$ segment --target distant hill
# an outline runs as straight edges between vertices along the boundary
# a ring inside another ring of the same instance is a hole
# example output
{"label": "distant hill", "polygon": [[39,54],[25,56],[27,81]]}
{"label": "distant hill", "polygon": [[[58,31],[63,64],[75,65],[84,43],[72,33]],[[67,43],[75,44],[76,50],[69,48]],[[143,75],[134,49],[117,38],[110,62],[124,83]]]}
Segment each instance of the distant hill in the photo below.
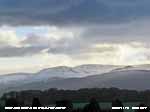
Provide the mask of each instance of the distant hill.
{"label": "distant hill", "polygon": [[107,73],[101,75],[89,76],[81,78],[67,78],[63,79],[63,78],[51,80],[51,79],[44,82],[39,82],[26,84],[24,85],[18,86],[18,88],[33,89],[33,88],[36,89],[58,88],[61,89],[69,89],[74,90],[72,89],[89,88],[94,88],[111,87],[115,87],[125,89],[143,90],[150,89],[149,83],[150,79],[150,71],[142,70],[131,70],[127,71],[119,71]]}
{"label": "distant hill", "polygon": [[45,69],[38,72],[34,74],[20,73],[5,75],[0,76],[0,80],[1,88],[0,86],[1,93],[2,95],[2,93],[14,90],[29,90],[27,89],[36,90],[42,90],[50,88],[71,89],[89,88],[114,87],[126,89],[132,89],[141,90],[150,89],[149,85],[150,75],[150,67],[149,65],[131,66],[123,66],[103,65],[80,65],[82,66],[72,67],[67,67],[63,66]]}

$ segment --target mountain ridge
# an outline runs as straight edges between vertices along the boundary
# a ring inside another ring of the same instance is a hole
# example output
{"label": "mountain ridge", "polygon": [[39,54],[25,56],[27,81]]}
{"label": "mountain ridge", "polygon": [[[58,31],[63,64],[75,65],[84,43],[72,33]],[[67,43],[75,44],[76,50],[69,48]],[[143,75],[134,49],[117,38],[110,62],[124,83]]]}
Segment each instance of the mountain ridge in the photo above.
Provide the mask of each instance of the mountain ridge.
{"label": "mountain ridge", "polygon": [[[149,85],[150,75],[150,65],[123,66],[103,65],[99,65],[95,64],[97,65],[82,65],[74,67],[70,67],[62,66],[45,69],[34,74],[27,74],[25,73],[21,74],[17,73],[16,75],[4,75],[0,76],[0,80],[1,88],[0,86],[1,94],[5,92],[16,90],[29,89],[47,89],[51,88],[68,89],[92,88],[99,87],[99,88],[104,87],[114,87],[128,89],[135,89],[139,90],[144,89],[150,89],[148,86]],[[140,83],[138,82],[141,82],[141,86],[136,86]],[[134,83],[135,81],[135,85],[131,83]],[[130,87],[129,84],[131,84],[131,85]]]}

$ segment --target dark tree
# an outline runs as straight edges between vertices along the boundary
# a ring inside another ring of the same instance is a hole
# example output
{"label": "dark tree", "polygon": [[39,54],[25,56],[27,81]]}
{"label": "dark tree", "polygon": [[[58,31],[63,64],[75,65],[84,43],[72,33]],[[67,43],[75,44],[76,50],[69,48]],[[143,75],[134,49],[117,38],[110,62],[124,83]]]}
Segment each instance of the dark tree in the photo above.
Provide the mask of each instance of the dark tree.
{"label": "dark tree", "polygon": [[36,96],[34,99],[33,97],[32,106],[33,107],[40,107],[41,105],[40,101]]}
{"label": "dark tree", "polygon": [[[16,98],[11,98],[7,99],[5,103],[5,107],[18,107],[19,105],[19,104]],[[6,110],[6,112],[19,112],[16,110]]]}
{"label": "dark tree", "polygon": [[56,101],[56,107],[66,107],[65,112],[71,112],[73,109],[73,105],[71,101],[67,100],[63,100],[59,101]]}
{"label": "dark tree", "polygon": [[7,107],[15,107],[19,106],[19,104],[17,100],[18,99],[12,98],[10,98],[6,100],[5,105]]}
{"label": "dark tree", "polygon": [[91,102],[85,106],[83,110],[83,112],[101,112],[100,106],[99,105],[97,101],[95,101],[97,100],[93,98],[89,101]]}

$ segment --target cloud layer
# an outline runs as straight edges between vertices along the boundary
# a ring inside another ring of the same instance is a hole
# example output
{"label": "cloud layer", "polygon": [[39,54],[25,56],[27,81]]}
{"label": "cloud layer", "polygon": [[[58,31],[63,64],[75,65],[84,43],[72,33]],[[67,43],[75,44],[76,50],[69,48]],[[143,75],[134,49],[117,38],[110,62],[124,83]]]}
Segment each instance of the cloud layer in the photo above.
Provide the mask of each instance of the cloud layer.
{"label": "cloud layer", "polygon": [[33,72],[45,68],[62,65],[73,66],[83,64],[106,64],[123,65],[146,64],[150,64],[150,45],[149,41],[150,31],[149,33],[150,25],[150,6],[149,8],[150,2],[149,0],[29,0],[31,1],[23,0],[0,0],[0,73],[25,72]]}
{"label": "cloud layer", "polygon": [[[96,25],[90,26],[78,26],[70,27],[48,26],[31,26],[27,28],[28,30],[24,31],[24,33],[20,34],[20,29],[25,29],[25,28],[5,26],[1,27],[0,30],[1,30],[0,34],[2,38],[0,40],[0,59],[3,60],[3,59],[11,62],[11,60],[22,60],[23,65],[30,65],[35,66],[39,65],[39,69],[52,66],[64,65],[73,66],[83,64],[87,64],[91,63],[95,64],[104,64],[125,65],[142,64],[146,64],[150,63],[149,40],[149,35],[150,35],[148,31],[149,25],[142,21],[142,22],[138,21],[138,22],[127,24],[121,24],[94,26]],[[12,63],[16,65],[16,61]],[[17,32],[19,28],[19,33]],[[34,64],[36,61],[36,65]]]}
{"label": "cloud layer", "polygon": [[44,25],[51,24],[56,25],[79,24],[100,23],[119,23],[137,19],[145,18],[149,18],[150,14],[150,9],[149,4],[150,6],[150,1],[148,0],[60,0],[32,0],[28,1],[22,0],[0,0],[0,24],[22,25],[29,25],[34,24],[32,25],[46,24]]}

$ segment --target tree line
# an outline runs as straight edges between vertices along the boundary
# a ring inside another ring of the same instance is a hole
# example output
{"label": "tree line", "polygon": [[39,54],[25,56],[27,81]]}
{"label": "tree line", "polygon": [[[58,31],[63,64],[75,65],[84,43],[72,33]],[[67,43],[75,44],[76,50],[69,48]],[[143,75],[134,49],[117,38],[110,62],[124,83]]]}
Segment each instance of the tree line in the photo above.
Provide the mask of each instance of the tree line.
{"label": "tree line", "polygon": [[40,101],[43,105],[48,105],[53,104],[58,101],[63,100],[67,100],[71,101],[75,103],[82,102],[88,102],[91,98],[95,98],[98,102],[110,102],[114,100],[115,99],[119,99],[123,102],[143,102],[147,104],[149,104],[150,100],[150,90],[142,91],[129,90],[113,88],[94,88],[90,89],[84,88],[86,89],[72,90],[61,90],[54,88],[50,88],[52,89],[42,91],[38,90],[29,90],[17,92],[14,91],[14,92],[5,93],[1,98],[1,100],[5,101],[9,98],[15,98],[24,105],[28,106],[29,104],[30,106],[33,99],[33,98],[38,97]]}

